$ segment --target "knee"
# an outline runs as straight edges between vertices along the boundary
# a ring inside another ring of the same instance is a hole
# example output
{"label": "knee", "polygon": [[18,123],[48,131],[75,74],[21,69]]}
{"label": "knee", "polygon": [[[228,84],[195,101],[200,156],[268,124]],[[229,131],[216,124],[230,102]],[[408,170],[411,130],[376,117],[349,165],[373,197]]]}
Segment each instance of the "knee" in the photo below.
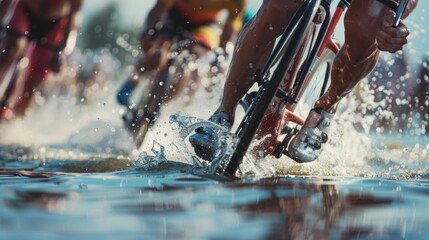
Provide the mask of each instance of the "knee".
{"label": "knee", "polygon": [[267,30],[271,31],[277,35],[281,34],[284,29],[289,21],[300,5],[304,0],[298,0],[288,1],[285,4],[285,0],[264,0],[264,1],[256,16],[256,20],[263,24],[263,25]]}
{"label": "knee", "polygon": [[386,10],[385,6],[375,1],[365,0],[360,1],[354,1],[348,12],[346,14],[344,19],[345,35],[345,39],[344,46],[346,46],[351,59],[354,62],[361,62],[375,54],[378,51],[376,37],[378,32],[381,28],[383,19],[382,16]]}
{"label": "knee", "polygon": [[141,72],[142,71],[150,71],[155,70],[161,68],[163,64],[166,60],[164,60],[168,58],[168,50],[162,47],[154,47],[149,50],[146,54],[141,56],[138,60],[138,61],[137,65]]}

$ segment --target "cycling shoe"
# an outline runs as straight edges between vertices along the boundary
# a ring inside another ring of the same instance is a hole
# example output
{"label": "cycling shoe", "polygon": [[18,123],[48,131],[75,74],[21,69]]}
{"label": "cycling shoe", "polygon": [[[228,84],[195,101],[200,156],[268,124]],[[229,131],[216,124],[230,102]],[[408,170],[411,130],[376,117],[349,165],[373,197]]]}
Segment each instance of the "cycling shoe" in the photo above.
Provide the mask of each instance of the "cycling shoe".
{"label": "cycling shoe", "polygon": [[195,134],[194,134],[189,137],[189,141],[193,147],[197,156],[205,160],[210,161],[215,157],[217,153],[219,148],[221,147],[221,143],[217,135],[213,129],[209,127],[200,127],[195,130]]}
{"label": "cycling shoe", "polygon": [[135,83],[131,80],[127,80],[120,88],[118,92],[117,91],[116,99],[118,103],[124,106],[129,106],[129,103],[131,96],[132,93],[136,87],[136,83]]}
{"label": "cycling shoe", "polygon": [[[196,129],[194,134],[189,137],[189,141],[193,147],[197,156],[207,161],[212,161],[219,151],[222,145],[222,143],[219,138],[217,130],[214,126],[207,126],[203,127],[199,127]],[[219,125],[225,129],[225,131],[229,131],[231,128],[231,124],[228,115],[222,112],[220,112],[210,117],[209,121],[213,122]]]}
{"label": "cycling shoe", "polygon": [[291,141],[288,147],[288,151],[289,155],[293,159],[298,162],[310,162],[316,160],[320,154],[321,150],[322,144],[327,142],[328,138],[327,131],[334,114],[329,113],[321,109],[312,109],[304,124],[293,139]]}

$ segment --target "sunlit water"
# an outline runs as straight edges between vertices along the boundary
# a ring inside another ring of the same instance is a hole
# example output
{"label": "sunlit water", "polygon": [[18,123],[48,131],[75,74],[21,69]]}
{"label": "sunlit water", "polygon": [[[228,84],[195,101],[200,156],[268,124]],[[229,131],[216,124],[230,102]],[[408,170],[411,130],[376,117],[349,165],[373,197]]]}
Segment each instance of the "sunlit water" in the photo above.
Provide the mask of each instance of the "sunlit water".
{"label": "sunlit water", "polygon": [[173,102],[164,107],[160,118],[148,135],[141,149],[135,149],[121,122],[122,108],[114,101],[114,93],[124,76],[117,63],[107,53],[84,53],[70,60],[70,66],[62,77],[71,80],[75,64],[88,58],[103,62],[107,68],[97,69],[96,84],[91,86],[92,90],[82,95],[77,94],[78,90],[58,92],[48,99],[38,95],[36,105],[25,119],[0,125],[0,239],[232,239],[427,239],[429,220],[429,142],[425,134],[409,133],[384,133],[371,129],[375,118],[356,114],[362,102],[356,97],[349,97],[341,106],[333,124],[329,143],[316,163],[298,164],[284,157],[280,159],[268,157],[262,160],[248,160],[242,170],[242,178],[236,180],[215,178],[207,174],[207,164],[196,159],[185,139],[180,138],[177,122],[171,121],[171,115],[207,118],[216,108],[221,96],[222,77],[206,79],[205,86],[210,85],[210,81],[219,82],[210,92],[199,90],[189,106]]}

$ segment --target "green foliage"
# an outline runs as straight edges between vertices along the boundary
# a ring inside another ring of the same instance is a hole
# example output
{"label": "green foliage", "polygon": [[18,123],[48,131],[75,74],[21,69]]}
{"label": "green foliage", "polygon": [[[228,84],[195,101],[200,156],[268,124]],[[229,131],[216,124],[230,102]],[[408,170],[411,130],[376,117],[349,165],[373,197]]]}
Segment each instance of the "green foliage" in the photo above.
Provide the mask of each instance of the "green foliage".
{"label": "green foliage", "polygon": [[77,46],[84,50],[87,49],[95,50],[100,49],[107,49],[118,59],[124,64],[130,64],[135,59],[130,50],[125,48],[118,43],[118,39],[124,39],[129,44],[135,48],[139,48],[137,38],[139,29],[125,28],[120,26],[118,22],[119,20],[119,11],[116,3],[111,3],[106,5],[87,19],[83,19],[86,23],[81,31],[81,35]]}

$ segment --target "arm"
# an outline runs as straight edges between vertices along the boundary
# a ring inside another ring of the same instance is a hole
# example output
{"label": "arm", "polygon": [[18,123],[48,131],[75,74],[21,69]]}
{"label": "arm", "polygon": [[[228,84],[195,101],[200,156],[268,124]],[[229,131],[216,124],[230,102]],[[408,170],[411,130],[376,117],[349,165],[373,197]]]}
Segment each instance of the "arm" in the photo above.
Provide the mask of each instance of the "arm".
{"label": "arm", "polygon": [[166,14],[173,5],[176,0],[158,0],[153,8],[149,12],[146,18],[145,22],[141,36],[140,41],[143,51],[147,52],[151,48],[153,39],[155,32],[161,28],[166,17]]}

